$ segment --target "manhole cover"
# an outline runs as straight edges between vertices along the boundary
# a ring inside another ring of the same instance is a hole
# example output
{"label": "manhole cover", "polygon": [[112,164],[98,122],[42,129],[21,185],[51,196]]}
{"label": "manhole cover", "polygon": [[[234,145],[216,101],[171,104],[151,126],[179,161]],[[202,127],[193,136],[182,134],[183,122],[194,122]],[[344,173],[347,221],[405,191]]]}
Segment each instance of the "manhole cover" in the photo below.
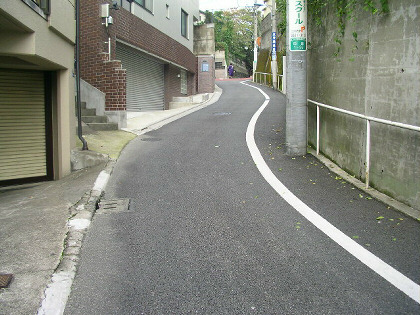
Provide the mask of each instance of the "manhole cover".
{"label": "manhole cover", "polygon": [[7,288],[9,285],[13,277],[13,274],[0,274],[0,288]]}
{"label": "manhole cover", "polygon": [[142,141],[151,142],[155,142],[163,140],[159,138],[144,138],[142,139],[140,140]]}
{"label": "manhole cover", "polygon": [[229,112],[217,112],[219,113],[215,113],[212,115],[219,116],[224,116],[231,115],[231,113]]}
{"label": "manhole cover", "polygon": [[98,206],[97,214],[108,214],[121,212],[128,211],[129,207],[130,200],[127,198],[123,199],[102,200],[101,200]]}

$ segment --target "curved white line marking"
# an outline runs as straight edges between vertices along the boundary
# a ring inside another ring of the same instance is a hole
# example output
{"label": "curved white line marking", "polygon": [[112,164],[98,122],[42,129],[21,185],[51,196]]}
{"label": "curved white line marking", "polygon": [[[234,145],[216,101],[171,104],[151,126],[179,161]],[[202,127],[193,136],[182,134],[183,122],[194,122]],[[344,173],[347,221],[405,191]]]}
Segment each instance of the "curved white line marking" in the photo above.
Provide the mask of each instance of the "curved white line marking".
{"label": "curved white line marking", "polygon": [[267,182],[276,190],[279,195],[308,220],[329,237],[360,261],[404,293],[418,303],[420,303],[420,286],[373,254],[360,245],[342,232],[318,214],[299,199],[282,183],[276,177],[265,162],[255,142],[254,135],[255,126],[258,118],[270,101],[270,97],[259,88],[241,82],[242,84],[256,89],[265,96],[265,101],[254,115],[249,123],[246,133],[246,141],[252,157],[258,169]]}

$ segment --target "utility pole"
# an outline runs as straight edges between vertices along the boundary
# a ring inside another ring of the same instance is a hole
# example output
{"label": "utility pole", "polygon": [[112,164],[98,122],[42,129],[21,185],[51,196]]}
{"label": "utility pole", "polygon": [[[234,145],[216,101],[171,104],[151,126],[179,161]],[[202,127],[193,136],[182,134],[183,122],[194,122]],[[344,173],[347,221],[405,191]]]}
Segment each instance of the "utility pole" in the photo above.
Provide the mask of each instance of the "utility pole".
{"label": "utility pole", "polygon": [[286,154],[294,156],[299,155],[305,155],[307,151],[307,73],[306,69],[307,65],[306,59],[307,39],[307,1],[295,0],[287,0],[287,35],[286,50],[287,58],[286,83],[287,87],[286,118]]}
{"label": "utility pole", "polygon": [[277,64],[276,43],[276,34],[277,30],[276,19],[276,0],[272,1],[271,9],[271,13],[272,31],[272,63],[271,61],[272,77],[273,89],[277,89]]}

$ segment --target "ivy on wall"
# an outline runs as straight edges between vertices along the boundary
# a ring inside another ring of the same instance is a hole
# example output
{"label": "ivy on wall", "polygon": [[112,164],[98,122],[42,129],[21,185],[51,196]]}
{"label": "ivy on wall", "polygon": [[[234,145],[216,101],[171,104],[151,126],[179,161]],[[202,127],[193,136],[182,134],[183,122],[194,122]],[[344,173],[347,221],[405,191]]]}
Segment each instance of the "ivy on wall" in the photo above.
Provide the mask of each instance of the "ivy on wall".
{"label": "ivy on wall", "polygon": [[[381,14],[385,14],[390,12],[388,0],[307,0],[308,4],[308,17],[314,21],[317,26],[323,25],[324,20],[321,15],[325,14],[325,8],[328,6],[335,9],[337,18],[336,32],[335,41],[337,44],[336,56],[340,51],[340,49],[345,32],[346,24],[347,21],[351,21],[355,22],[357,19],[356,12],[361,9],[371,13],[372,15]],[[287,0],[276,0],[277,11],[280,15],[278,26],[279,35],[285,35],[286,31],[286,12]],[[352,35],[356,43],[358,40],[357,32],[353,32]]]}

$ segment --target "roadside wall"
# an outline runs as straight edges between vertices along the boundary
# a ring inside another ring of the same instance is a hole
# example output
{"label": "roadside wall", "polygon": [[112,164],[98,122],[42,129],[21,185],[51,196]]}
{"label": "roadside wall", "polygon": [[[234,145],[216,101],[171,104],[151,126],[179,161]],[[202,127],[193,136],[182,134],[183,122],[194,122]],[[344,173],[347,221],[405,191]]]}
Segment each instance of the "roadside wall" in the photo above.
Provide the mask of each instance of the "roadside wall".
{"label": "roadside wall", "polygon": [[[235,72],[234,77],[237,78],[245,78],[249,77],[249,74],[247,69],[244,63],[243,62],[235,61],[231,60],[230,62],[233,64]],[[227,72],[227,67],[226,70]]]}
{"label": "roadside wall", "polygon": [[215,75],[216,79],[225,79],[228,77],[227,74],[227,67],[225,55],[225,51],[223,50],[224,51],[217,50],[215,53],[215,62],[219,64],[219,67],[216,66],[215,69]]}
{"label": "roadside wall", "polygon": [[[362,10],[356,13],[357,19],[355,23],[347,21],[343,42],[337,55],[337,45],[334,40],[338,31],[335,8],[327,6],[323,15],[324,23],[322,27],[309,23],[308,78],[308,95],[309,99],[370,116],[420,126],[420,2],[416,0],[389,0],[390,14],[373,15]],[[415,208],[420,209],[420,133],[387,126],[371,122],[371,165],[370,180],[373,187]],[[345,170],[363,180],[365,179],[366,123],[360,119],[329,111],[321,110],[321,151]],[[316,146],[316,106],[308,104],[308,133],[310,145]],[[358,41],[353,38],[356,32]]]}
{"label": "roadside wall", "polygon": [[197,91],[199,94],[204,93],[213,93],[215,86],[215,42],[214,23],[199,25],[194,26],[194,53],[197,57]]}

